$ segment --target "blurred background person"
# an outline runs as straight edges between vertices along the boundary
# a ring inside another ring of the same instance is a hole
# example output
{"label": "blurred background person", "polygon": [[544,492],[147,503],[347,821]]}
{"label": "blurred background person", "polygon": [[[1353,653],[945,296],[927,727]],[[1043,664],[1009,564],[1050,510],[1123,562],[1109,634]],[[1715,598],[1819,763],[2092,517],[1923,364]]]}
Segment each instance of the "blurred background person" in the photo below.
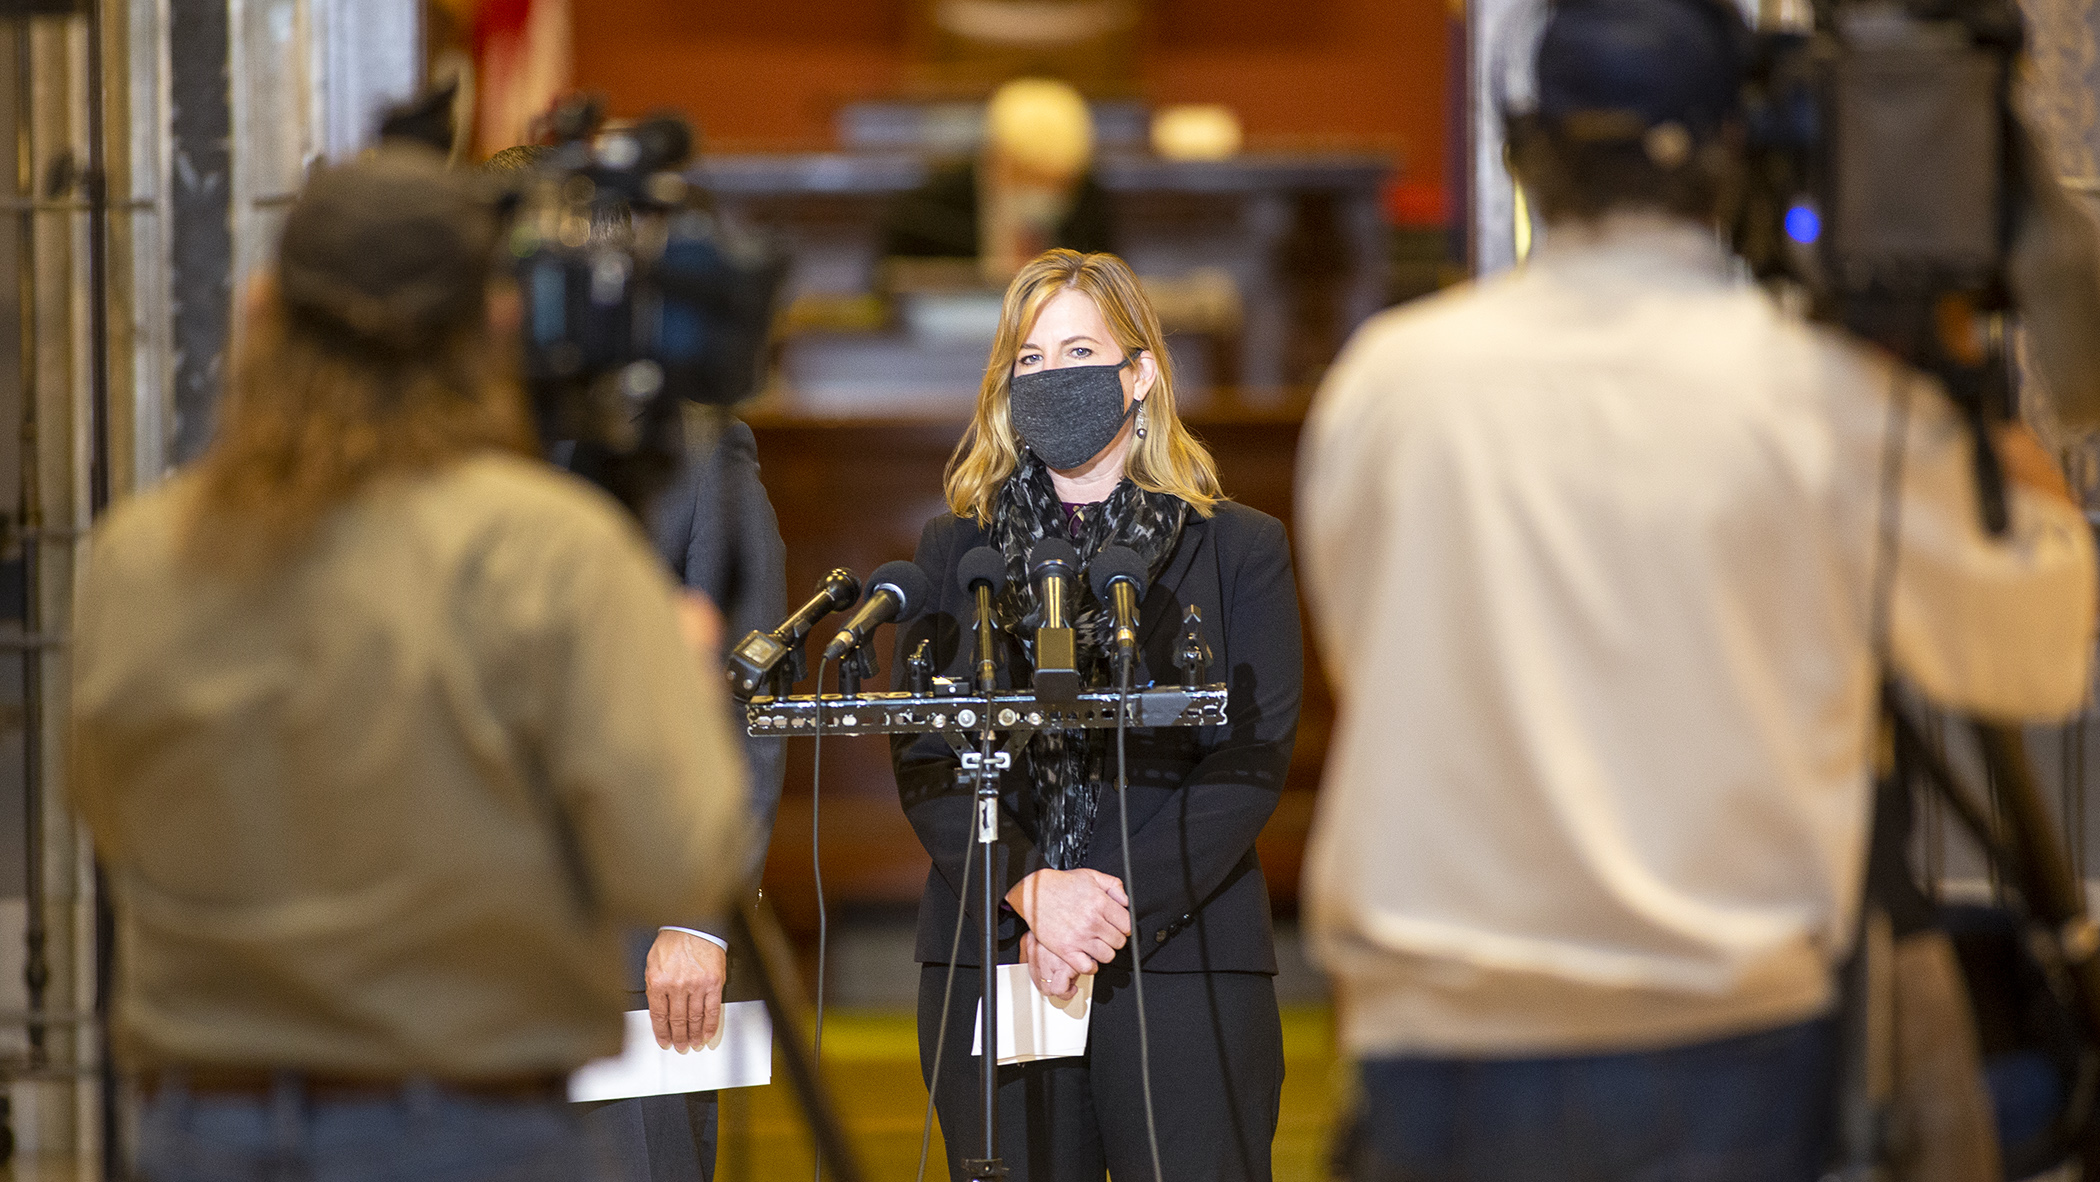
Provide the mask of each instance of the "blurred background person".
{"label": "blurred background person", "polygon": [[703,600],[681,601],[637,528],[608,497],[542,463],[514,380],[516,297],[490,283],[498,226],[475,186],[420,149],[388,148],[318,174],[289,213],[274,269],[254,286],[217,440],[197,466],[109,514],[79,600],[76,800],[109,870],[120,930],[115,1039],[143,1094],[137,1169],[147,1179],[278,1177],[580,1178],[598,1172],[566,1097],[565,1073],[621,1047],[619,937],[626,925],[716,913],[746,874],[750,828],[744,774],[712,654],[685,641],[720,630]]}
{"label": "blurred background person", "polygon": [[[647,528],[657,552],[681,584],[722,607],[727,639],[773,628],[785,615],[785,546],[761,474],[751,427],[730,413],[688,404],[682,408],[685,427],[684,460],[666,488],[655,497]],[[629,986],[637,1006],[651,1010],[659,1042],[683,1051],[712,1040],[719,1022],[728,972],[728,947],[718,918],[691,916],[628,942]],[[587,1106],[588,1118],[618,1162],[622,1177],[637,1182],[677,1182],[712,1178],[717,1155],[719,1108],[717,1092],[708,1091],[598,1102]],[[756,829],[747,882],[757,882],[780,800],[785,763],[785,740],[744,735]],[[492,176],[515,179],[546,162],[551,148],[519,144],[499,151],[482,166]],[[632,236],[631,218],[613,214],[593,217],[592,241],[625,249]],[[555,439],[548,448],[554,461],[566,467],[575,442]]]}
{"label": "blurred background person", "polygon": [[1937,701],[1994,718],[2063,718],[2085,701],[2094,622],[2094,556],[2089,528],[2032,435],[2007,427],[1998,440],[2012,475],[2010,533],[1983,532],[1968,431],[1938,384],[1869,349],[1790,317],[1743,279],[1714,227],[1742,158],[1738,101],[1748,36],[1733,6],[1694,0],[1567,0],[1553,7],[1536,52],[1537,114],[1511,120],[1512,163],[1548,226],[1522,270],[1372,321],[1339,357],[1312,410],[1301,457],[1299,519],[1310,596],[1341,710],[1308,855],[1305,896],[1315,950],[1336,981],[1341,1040],[1360,1065],[1364,1104],[1352,1177],[1417,1181],[1693,1177],[1761,1182],[1821,1177],[1835,1102],[1834,968],[1851,946],[1859,909],[1882,662]]}
{"label": "blurred background person", "polygon": [[983,137],[976,157],[941,169],[920,189],[897,199],[883,221],[883,253],[888,257],[976,259],[984,282],[1004,286],[1026,261],[1055,246],[1085,253],[1112,250],[1107,202],[1092,173],[1095,139],[1093,121],[1085,98],[1069,83],[1047,78],[1019,78],[1001,85],[985,107]]}
{"label": "blurred background person", "polygon": [[[1253,845],[1275,808],[1296,733],[1302,660],[1296,587],[1280,521],[1224,499],[1209,454],[1176,417],[1172,371],[1155,315],[1123,261],[1112,255],[1053,250],[1028,263],[1010,285],[974,421],[952,455],[946,486],[950,512],[927,523],[915,559],[935,581],[931,610],[899,635],[899,655],[930,639],[937,671],[966,681],[971,676],[973,607],[956,574],[964,555],[983,545],[1003,554],[1009,579],[993,608],[1006,643],[1004,676],[1016,685],[1031,680],[1031,637],[1041,611],[1025,558],[1043,537],[1067,538],[1085,563],[1108,545],[1129,547],[1148,565],[1134,685],[1172,677],[1186,608],[1201,608],[1213,679],[1232,682],[1229,721],[1221,728],[1137,730],[1127,735],[1129,850],[1136,896],[1124,881],[1113,731],[1039,733],[1002,781],[1006,879],[1000,941],[1051,997],[1072,997],[1081,975],[1095,974],[1087,1055],[1001,1067],[998,1149],[1012,1178],[1075,1180],[1151,1176],[1131,954],[1143,957],[1159,1156],[1170,1178],[1269,1179],[1283,1068],[1268,893]],[[957,757],[943,735],[893,742],[898,787],[905,812],[933,861],[918,913],[919,1047],[924,1072],[933,1075],[950,951],[965,893],[963,854],[974,833],[972,795],[956,786]],[[969,1049],[980,986],[973,941],[963,940],[934,1093],[954,1179],[983,1150],[980,1069]],[[1113,614],[1082,584],[1072,616],[1086,684],[1113,685]]]}

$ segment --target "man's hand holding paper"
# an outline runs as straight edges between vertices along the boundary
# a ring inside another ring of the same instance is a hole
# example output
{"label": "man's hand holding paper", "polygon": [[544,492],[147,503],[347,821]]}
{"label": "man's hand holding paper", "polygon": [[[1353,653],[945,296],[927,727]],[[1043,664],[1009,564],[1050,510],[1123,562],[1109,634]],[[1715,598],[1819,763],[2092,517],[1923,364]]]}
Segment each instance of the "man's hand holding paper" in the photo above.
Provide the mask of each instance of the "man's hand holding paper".
{"label": "man's hand holding paper", "polygon": [[685,1053],[713,1041],[721,1019],[722,997],[727,971],[727,953],[721,947],[703,938],[673,928],[660,931],[647,956],[645,983],[652,1028],[659,1048]]}

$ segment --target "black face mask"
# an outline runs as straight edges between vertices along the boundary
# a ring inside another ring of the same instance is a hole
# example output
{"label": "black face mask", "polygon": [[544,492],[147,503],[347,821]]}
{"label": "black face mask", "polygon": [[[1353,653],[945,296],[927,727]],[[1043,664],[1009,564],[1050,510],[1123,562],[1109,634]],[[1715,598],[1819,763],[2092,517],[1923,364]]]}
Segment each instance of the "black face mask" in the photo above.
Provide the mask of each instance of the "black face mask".
{"label": "black face mask", "polygon": [[1051,469],[1063,471],[1080,467],[1110,446],[1139,402],[1133,398],[1126,408],[1119,372],[1133,361],[1132,356],[1115,365],[1073,366],[1017,375],[1010,381],[1010,418],[1022,441]]}

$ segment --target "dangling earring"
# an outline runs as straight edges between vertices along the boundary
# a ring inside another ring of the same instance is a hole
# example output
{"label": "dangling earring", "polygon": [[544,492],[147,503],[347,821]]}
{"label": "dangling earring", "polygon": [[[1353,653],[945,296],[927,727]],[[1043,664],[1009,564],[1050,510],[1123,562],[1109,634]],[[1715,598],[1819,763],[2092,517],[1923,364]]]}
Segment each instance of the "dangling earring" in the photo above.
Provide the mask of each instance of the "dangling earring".
{"label": "dangling earring", "polygon": [[1140,400],[1135,413],[1136,419],[1135,435],[1140,441],[1147,437],[1147,418],[1144,400]]}

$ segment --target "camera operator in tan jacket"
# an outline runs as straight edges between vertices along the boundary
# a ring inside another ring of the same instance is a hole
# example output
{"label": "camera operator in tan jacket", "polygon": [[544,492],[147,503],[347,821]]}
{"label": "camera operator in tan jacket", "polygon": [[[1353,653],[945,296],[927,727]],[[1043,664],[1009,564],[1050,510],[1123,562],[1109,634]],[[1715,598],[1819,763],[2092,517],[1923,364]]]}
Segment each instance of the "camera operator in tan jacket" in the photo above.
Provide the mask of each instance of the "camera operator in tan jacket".
{"label": "camera operator in tan jacket", "polygon": [[509,378],[517,305],[491,279],[499,226],[467,178],[448,176],[434,157],[395,147],[317,176],[288,216],[277,267],[250,293],[241,349],[212,450],[196,466],[114,511],[98,531],[78,610],[76,798],[108,867],[119,920],[115,1033],[120,1060],[143,1084],[139,1170],[148,1179],[244,1176],[293,1163],[318,1175],[349,1161],[398,1177],[579,1177],[594,1170],[561,1086],[567,1071],[621,1046],[621,930],[716,911],[743,873],[749,824],[742,764],[721,690],[682,629],[705,632],[706,608],[679,597],[637,526],[606,496],[540,462],[524,398]]}

